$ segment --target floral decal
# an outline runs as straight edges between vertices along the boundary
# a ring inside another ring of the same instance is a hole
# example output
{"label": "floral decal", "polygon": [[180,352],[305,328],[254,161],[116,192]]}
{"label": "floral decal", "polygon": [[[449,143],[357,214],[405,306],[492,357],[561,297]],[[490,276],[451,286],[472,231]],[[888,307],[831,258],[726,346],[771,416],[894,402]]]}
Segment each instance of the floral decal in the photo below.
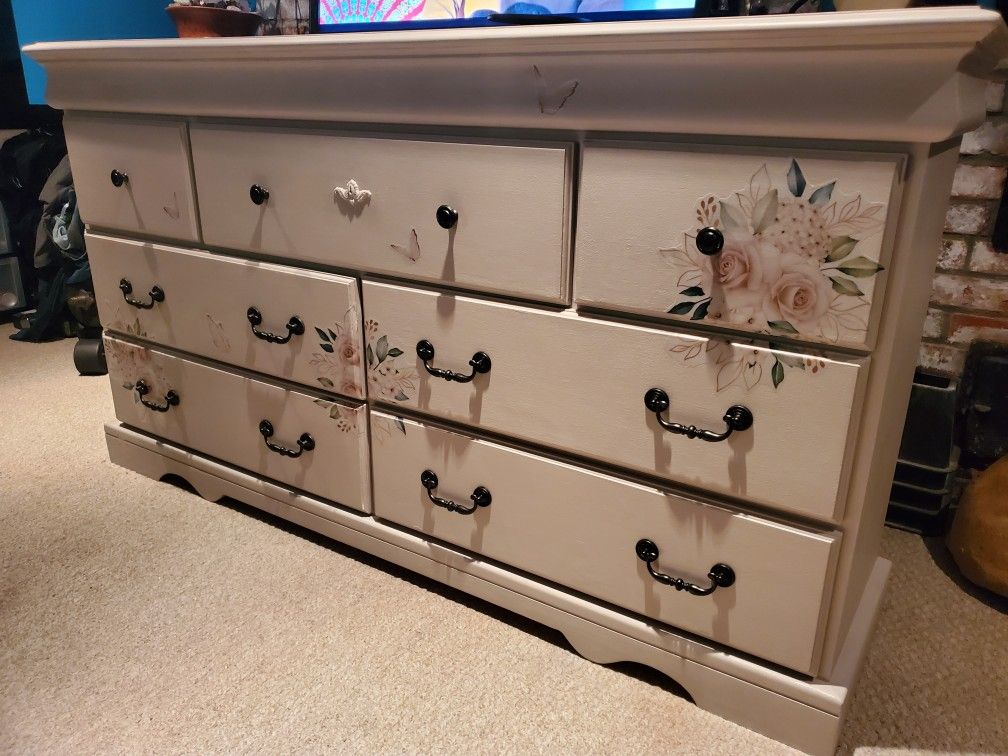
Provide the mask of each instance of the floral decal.
{"label": "floral decal", "polygon": [[328,412],[330,419],[335,420],[338,428],[341,432],[348,433],[358,428],[357,419],[358,413],[354,408],[348,407],[328,400],[320,399],[315,399],[313,403]]}
{"label": "floral decal", "polygon": [[406,434],[406,427],[402,418],[398,417],[390,418],[380,417],[371,415],[373,438],[377,443],[381,443],[390,439],[394,433],[400,433],[405,436]]}
{"label": "floral decal", "polygon": [[836,180],[811,188],[796,160],[792,159],[782,187],[775,186],[765,163],[751,178],[748,188],[725,200],[710,196],[701,199],[695,212],[699,225],[720,229],[725,237],[721,253],[708,257],[697,251],[694,233],[684,232],[682,245],[658,251],[679,272],[678,295],[667,312],[678,317],[738,324],[772,335],[803,336],[832,342],[865,336],[870,300],[857,281],[872,278],[884,269],[878,262],[858,253],[858,243],[883,227],[885,205],[865,203],[860,195],[842,198],[835,196]]}
{"label": "floral decal", "polygon": [[135,383],[142,378],[149,384],[154,392],[168,390],[167,382],[162,365],[152,360],[152,354],[149,348],[139,346],[116,340],[107,339],[105,342],[106,358],[108,362],[110,374],[118,376],[122,388],[133,393],[134,402],[139,404],[140,398],[134,390]]}
{"label": "floral decal", "polygon": [[376,397],[398,401],[408,401],[416,390],[418,375],[414,367],[408,364],[403,364],[399,359],[405,354],[401,349],[390,345],[387,334],[379,334],[380,328],[376,321],[368,320],[365,325],[367,338],[366,355],[368,375],[368,384],[372,394]]}
{"label": "floral decal", "polygon": [[334,324],[332,328],[323,329],[315,326],[315,331],[318,336],[320,352],[313,353],[310,363],[315,369],[317,382],[324,388],[345,395],[358,398],[363,397],[362,389],[358,382],[358,378],[361,361],[359,331],[355,308],[347,309],[341,323]]}
{"label": "floral decal", "polygon": [[716,367],[716,392],[720,391],[741,381],[749,391],[768,377],[775,389],[784,381],[788,372],[797,369],[813,375],[821,373],[827,363],[823,357],[812,354],[803,355],[773,350],[741,347],[724,339],[712,338],[703,341],[691,341],[676,344],[670,349],[671,353],[694,366],[709,365]]}

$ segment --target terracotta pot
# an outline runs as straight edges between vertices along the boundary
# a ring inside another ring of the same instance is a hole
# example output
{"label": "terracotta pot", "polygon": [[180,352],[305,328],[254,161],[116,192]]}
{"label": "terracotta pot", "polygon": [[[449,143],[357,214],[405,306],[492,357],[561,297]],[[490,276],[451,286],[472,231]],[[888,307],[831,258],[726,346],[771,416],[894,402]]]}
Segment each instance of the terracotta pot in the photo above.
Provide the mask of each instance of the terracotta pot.
{"label": "terracotta pot", "polygon": [[180,38],[192,38],[250,36],[255,34],[263,19],[258,14],[207,7],[172,5],[167,7],[166,11],[174,21]]}

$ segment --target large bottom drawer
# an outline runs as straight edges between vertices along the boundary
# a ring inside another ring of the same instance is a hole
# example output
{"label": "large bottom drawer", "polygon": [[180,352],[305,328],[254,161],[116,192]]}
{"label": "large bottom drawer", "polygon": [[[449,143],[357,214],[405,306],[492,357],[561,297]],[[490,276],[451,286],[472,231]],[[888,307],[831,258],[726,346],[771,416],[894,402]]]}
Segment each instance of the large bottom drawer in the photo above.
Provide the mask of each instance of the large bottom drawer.
{"label": "large bottom drawer", "polygon": [[[451,431],[372,411],[374,510],[377,517],[448,542],[646,616],[805,673],[815,673],[821,630],[840,534],[805,530],[700,502]],[[649,564],[641,558],[658,554]]]}
{"label": "large bottom drawer", "polygon": [[108,336],[104,338],[116,414],[120,421],[267,477],[349,507],[370,512],[366,408],[320,398]]}

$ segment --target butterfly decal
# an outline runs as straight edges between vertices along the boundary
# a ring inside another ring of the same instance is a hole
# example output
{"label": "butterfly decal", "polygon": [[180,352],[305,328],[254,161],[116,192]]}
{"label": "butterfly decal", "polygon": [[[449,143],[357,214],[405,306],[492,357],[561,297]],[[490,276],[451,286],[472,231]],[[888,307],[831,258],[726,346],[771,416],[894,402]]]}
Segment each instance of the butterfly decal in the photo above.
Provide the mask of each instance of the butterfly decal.
{"label": "butterfly decal", "polygon": [[407,246],[403,246],[396,244],[391,244],[390,247],[404,256],[412,262],[417,262],[420,256],[420,245],[415,227],[411,232]]}
{"label": "butterfly decal", "polygon": [[372,191],[361,188],[355,179],[351,178],[347,183],[346,187],[339,186],[334,189],[334,193],[338,200],[340,200],[355,209],[363,206],[369,203],[372,197]]}
{"label": "butterfly decal", "polygon": [[533,64],[537,95],[540,113],[552,115],[558,113],[575,93],[580,84],[580,80],[572,79],[555,86],[549,84],[537,66]]}

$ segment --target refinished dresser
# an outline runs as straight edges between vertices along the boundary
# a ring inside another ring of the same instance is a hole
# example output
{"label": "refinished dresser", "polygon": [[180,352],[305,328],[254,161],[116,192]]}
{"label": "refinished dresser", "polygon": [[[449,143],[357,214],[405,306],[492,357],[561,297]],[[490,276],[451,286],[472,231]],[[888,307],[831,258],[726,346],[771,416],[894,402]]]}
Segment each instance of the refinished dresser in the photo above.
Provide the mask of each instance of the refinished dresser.
{"label": "refinished dresser", "polygon": [[867,647],[889,566],[879,555],[880,535],[960,134],[983,120],[985,83],[1008,53],[1008,34],[999,16],[973,8],[774,17],[370,33],[309,38],[53,43],[28,48],[47,69],[49,103],[66,110],[66,131],[105,337],[117,421],[105,428],[111,460],[151,477],[183,476],[207,499],[235,498],[557,628],[580,653],[597,662],[636,661],[659,669],[683,685],[698,705],[808,752],[832,752]]}

